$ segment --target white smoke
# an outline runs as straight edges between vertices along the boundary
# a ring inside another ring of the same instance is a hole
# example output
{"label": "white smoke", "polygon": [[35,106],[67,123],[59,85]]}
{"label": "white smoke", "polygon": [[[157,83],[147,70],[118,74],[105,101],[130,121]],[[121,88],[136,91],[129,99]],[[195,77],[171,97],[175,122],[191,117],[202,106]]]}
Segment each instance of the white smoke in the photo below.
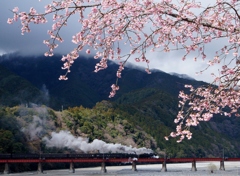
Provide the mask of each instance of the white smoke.
{"label": "white smoke", "polygon": [[80,150],[85,153],[93,151],[98,151],[101,153],[134,153],[138,154],[149,153],[153,153],[153,151],[144,147],[142,148],[137,148],[130,146],[125,146],[121,144],[116,143],[116,144],[111,143],[107,143],[103,141],[96,139],[93,140],[93,142],[89,143],[87,138],[77,137],[73,136],[69,131],[60,131],[59,133],[53,132],[51,134],[51,138],[45,137],[44,136],[43,140],[46,144],[47,147],[53,147],[62,148],[66,147],[70,149],[76,150]]}
{"label": "white smoke", "polygon": [[22,129],[23,132],[27,135],[28,139],[28,140],[32,141],[40,138],[41,134],[43,130],[43,124],[44,124],[43,120],[38,117],[39,116],[34,115],[33,118],[33,120],[27,127],[23,128]]}
{"label": "white smoke", "polygon": [[[31,141],[41,139],[45,132],[45,128],[47,123],[47,119],[46,118],[48,114],[47,109],[46,107],[42,107],[32,103],[28,105],[32,108],[31,114],[32,113],[38,114],[36,115],[32,115],[32,119],[32,121],[26,125],[26,126],[21,129],[22,132],[24,132],[28,140]],[[30,113],[27,108],[21,108],[19,114],[24,117],[27,116],[31,115],[28,113]]]}

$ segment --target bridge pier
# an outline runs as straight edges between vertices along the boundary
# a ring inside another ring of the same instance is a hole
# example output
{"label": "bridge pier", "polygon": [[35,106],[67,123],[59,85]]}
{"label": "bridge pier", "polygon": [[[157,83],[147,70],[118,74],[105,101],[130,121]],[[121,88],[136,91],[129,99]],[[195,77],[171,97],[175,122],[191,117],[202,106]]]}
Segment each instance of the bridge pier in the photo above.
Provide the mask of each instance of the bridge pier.
{"label": "bridge pier", "polygon": [[43,173],[42,164],[40,161],[38,164],[38,168],[37,172],[40,174],[42,174]]}
{"label": "bridge pier", "polygon": [[220,162],[220,169],[218,170],[222,170],[225,171],[224,160],[223,160],[221,161]]}
{"label": "bridge pier", "polygon": [[132,171],[137,171],[136,165],[136,161],[133,161],[132,164]]}
{"label": "bridge pier", "polygon": [[192,166],[191,171],[197,171],[196,165],[196,161],[194,161],[196,160],[192,161]]}
{"label": "bridge pier", "polygon": [[4,174],[9,174],[10,173],[9,164],[7,163],[5,163]]}
{"label": "bridge pier", "polygon": [[71,173],[75,173],[74,163],[72,161],[70,164],[69,172]]}
{"label": "bridge pier", "polygon": [[165,159],[162,164],[162,167],[161,172],[167,172],[167,168],[166,161]]}
{"label": "bridge pier", "polygon": [[101,165],[101,171],[102,173],[106,173],[107,171],[105,162],[102,162]]}

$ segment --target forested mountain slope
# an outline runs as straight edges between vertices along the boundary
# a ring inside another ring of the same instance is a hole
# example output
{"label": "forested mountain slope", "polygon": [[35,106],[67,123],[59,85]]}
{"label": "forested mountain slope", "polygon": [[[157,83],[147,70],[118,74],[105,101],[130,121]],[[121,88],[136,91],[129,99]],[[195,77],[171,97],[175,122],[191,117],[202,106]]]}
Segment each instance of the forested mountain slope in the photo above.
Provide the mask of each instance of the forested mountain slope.
{"label": "forested mountain slope", "polygon": [[29,81],[39,89],[48,91],[50,97],[54,97],[59,102],[54,104],[50,102],[49,106],[57,110],[63,105],[64,108],[82,105],[85,107],[93,107],[98,101],[107,100],[114,101],[123,94],[136,90],[144,88],[154,88],[154,87],[167,92],[177,97],[179,90],[183,89],[185,84],[192,84],[196,86],[204,84],[203,82],[193,81],[195,80],[183,79],[157,70],[153,70],[151,75],[147,74],[142,68],[137,69],[125,68],[122,74],[122,78],[118,80],[120,88],[115,98],[109,99],[108,97],[111,90],[111,85],[116,82],[116,72],[118,69],[118,65],[113,63],[108,68],[97,73],[93,72],[97,60],[84,58],[80,58],[76,60],[69,75],[69,79],[66,81],[59,81],[58,79],[60,75],[66,72],[60,68],[62,67],[61,56],[45,57],[24,57],[16,54],[4,55],[0,58],[0,64],[6,67],[13,72]]}
{"label": "forested mountain slope", "polygon": [[[119,66],[112,64],[110,68],[96,74],[93,71],[95,64],[95,60],[82,58],[76,62],[69,76],[69,81],[58,81],[59,75],[65,73],[61,68],[62,64],[58,56],[52,58],[38,57],[24,57],[15,55],[1,56],[1,96],[2,114],[0,127],[3,133],[11,133],[14,137],[16,132],[25,128],[34,122],[40,127],[45,118],[44,124],[53,124],[50,126],[45,126],[33,142],[29,142],[29,135],[22,135],[20,139],[13,139],[20,148],[19,152],[31,151],[33,152],[39,150],[40,145],[45,152],[54,151],[63,151],[59,150],[46,148],[41,141],[42,137],[50,135],[52,131],[58,132],[63,129],[70,131],[73,135],[87,137],[90,142],[97,138],[107,142],[120,143],[140,147],[148,147],[160,153],[165,152],[172,157],[202,157],[206,156],[221,157],[223,148],[227,156],[240,156],[239,130],[240,120],[236,118],[215,117],[208,123],[203,123],[199,126],[193,129],[193,139],[177,144],[175,138],[165,142],[164,136],[175,130],[175,125],[173,122],[178,110],[178,101],[177,97],[179,90],[183,90],[184,84],[192,84],[196,86],[206,83],[196,81],[189,79],[183,79],[155,70],[150,76],[141,70],[126,68],[123,73],[122,77],[119,81],[120,89],[115,98],[109,99],[110,85],[116,81],[115,73]],[[36,111],[35,105],[30,103],[35,103],[41,106],[46,105],[51,108],[44,107],[48,109],[44,115],[35,115],[41,111]],[[26,89],[30,96],[22,97],[19,91]],[[21,101],[13,102],[10,96],[15,94]],[[8,118],[15,122],[13,126],[9,125],[4,125]],[[7,152],[11,151],[16,152],[15,147],[10,147],[0,152]],[[12,79],[7,79],[9,76],[17,79],[17,84],[13,85]],[[34,98],[36,94],[41,100]],[[21,86],[23,82],[26,86]],[[10,90],[14,87],[14,92]],[[13,72],[4,69],[6,68]]]}
{"label": "forested mountain slope", "polygon": [[156,88],[146,88],[144,89],[135,91],[124,95],[117,100],[117,108],[122,111],[127,112],[126,119],[135,124],[140,126],[156,140],[158,147],[165,150],[173,157],[204,157],[208,156],[214,157],[221,156],[224,148],[226,156],[239,156],[240,146],[240,140],[239,136],[240,132],[239,127],[240,123],[240,119],[235,117],[229,118],[221,116],[216,116],[209,122],[203,122],[197,127],[191,127],[193,132],[193,138],[190,140],[185,139],[182,143],[176,143],[176,139],[165,140],[163,136],[169,135],[171,131],[175,131],[176,126],[173,122],[177,114],[178,110],[177,104],[178,100],[176,97],[171,95]]}
{"label": "forested mountain slope", "polygon": [[47,96],[41,91],[30,83],[30,82],[23,78],[15,74],[4,67],[0,65],[0,104],[8,106],[12,106],[21,104],[25,104],[31,102],[39,103],[41,104],[45,104],[49,101]]}

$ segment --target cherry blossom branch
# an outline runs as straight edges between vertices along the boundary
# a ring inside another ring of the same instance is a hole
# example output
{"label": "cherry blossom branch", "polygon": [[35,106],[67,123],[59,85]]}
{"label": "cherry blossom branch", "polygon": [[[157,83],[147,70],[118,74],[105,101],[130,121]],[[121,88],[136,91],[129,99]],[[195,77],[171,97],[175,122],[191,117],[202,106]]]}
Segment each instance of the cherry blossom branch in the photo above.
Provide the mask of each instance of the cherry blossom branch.
{"label": "cherry blossom branch", "polygon": [[[72,37],[72,42],[77,45],[71,52],[62,57],[63,65],[62,69],[66,69],[66,73],[60,76],[59,80],[67,80],[67,76],[75,60],[79,57],[79,53],[83,50],[88,54],[94,53],[94,58],[100,60],[95,67],[95,72],[108,68],[108,60],[117,60],[120,66],[116,72],[116,83],[111,86],[112,90],[109,97],[113,97],[119,89],[118,82],[124,69],[125,65],[131,58],[138,62],[146,62],[146,72],[151,73],[149,69],[149,63],[152,58],[146,58],[148,52],[151,51],[169,52],[175,50],[186,50],[181,59],[186,60],[190,53],[196,54],[195,61],[199,58],[209,60],[208,65],[205,70],[211,66],[217,64],[223,64],[223,67],[219,71],[219,75],[212,74],[215,78],[214,82],[208,86],[194,88],[189,85],[185,86],[190,90],[189,94],[182,92],[178,95],[180,99],[179,104],[180,110],[175,121],[177,124],[176,132],[170,134],[171,137],[181,137],[177,142],[181,142],[186,136],[189,140],[192,136],[190,130],[190,126],[196,126],[202,121],[206,121],[212,118],[214,114],[220,113],[227,115],[238,115],[239,101],[239,92],[240,66],[239,50],[240,42],[240,17],[239,12],[240,4],[240,0],[215,0],[213,6],[203,7],[199,3],[194,0],[181,0],[177,2],[172,2],[172,0],[160,0],[156,2],[153,0],[134,0],[130,1],[124,0],[59,0],[47,5],[44,13],[37,13],[35,9],[31,8],[29,13],[19,11],[17,7],[12,10],[14,17],[8,19],[8,23],[13,23],[20,19],[22,27],[22,34],[30,31],[29,23],[39,24],[47,22],[46,16],[52,14],[53,16],[53,24],[52,29],[48,31],[50,39],[44,41],[50,50],[44,54],[52,57],[58,42],[64,42],[59,33],[64,25],[66,26],[69,19],[74,16],[79,15],[79,22],[82,29]],[[219,39],[224,39],[227,41],[215,52],[214,57],[206,53],[207,44]],[[120,46],[124,45],[129,46],[129,50],[124,52]],[[229,64],[224,63],[230,59]],[[225,111],[226,107],[231,111]]]}

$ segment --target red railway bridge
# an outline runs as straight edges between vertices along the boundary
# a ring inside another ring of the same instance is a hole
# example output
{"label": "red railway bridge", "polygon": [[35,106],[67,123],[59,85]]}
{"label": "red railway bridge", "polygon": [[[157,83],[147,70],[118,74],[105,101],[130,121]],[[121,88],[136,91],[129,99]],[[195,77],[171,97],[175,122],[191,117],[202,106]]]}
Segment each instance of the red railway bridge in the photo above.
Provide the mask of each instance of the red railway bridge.
{"label": "red railway bridge", "polygon": [[137,171],[137,164],[145,163],[162,163],[162,167],[161,171],[166,173],[167,169],[167,163],[192,163],[192,167],[191,170],[193,171],[197,171],[196,163],[199,162],[208,162],[219,161],[220,163],[220,170],[225,170],[224,163],[224,162],[233,161],[240,161],[240,158],[166,158],[168,159],[162,158],[111,158],[107,159],[95,158],[70,158],[72,159],[66,158],[49,158],[43,159],[45,158],[33,159],[20,158],[16,159],[1,159],[0,157],[0,163],[5,164],[4,174],[8,174],[10,173],[9,168],[9,164],[16,163],[38,163],[38,172],[43,173],[42,163],[70,163],[70,172],[74,173],[75,171],[74,167],[74,163],[100,163],[101,165],[101,172],[105,173],[106,171],[107,173],[106,167],[106,163],[131,163],[132,165],[132,169],[133,171]]}

